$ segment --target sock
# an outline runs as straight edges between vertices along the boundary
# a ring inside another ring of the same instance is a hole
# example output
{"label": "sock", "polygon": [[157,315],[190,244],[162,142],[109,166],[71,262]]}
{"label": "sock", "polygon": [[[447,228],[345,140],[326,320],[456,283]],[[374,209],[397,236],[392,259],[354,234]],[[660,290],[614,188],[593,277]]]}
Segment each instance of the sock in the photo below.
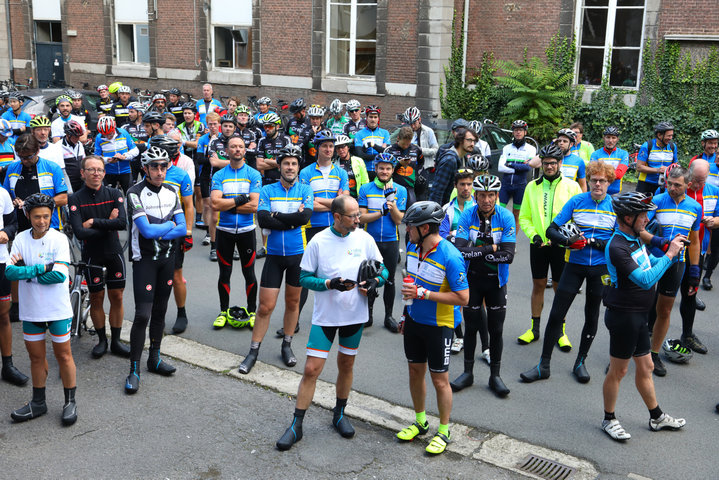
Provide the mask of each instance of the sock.
{"label": "sock", "polygon": [[120,339],[122,327],[111,327],[111,332],[112,340],[115,341],[119,341]]}
{"label": "sock", "polygon": [[284,335],[283,343],[291,343],[293,336],[291,335]]}
{"label": "sock", "polygon": [[605,411],[604,420],[609,421],[615,419],[616,419],[615,414],[614,412],[609,412]]}
{"label": "sock", "polygon": [[416,413],[416,420],[418,424],[423,425],[423,426],[427,424],[426,416],[426,412],[424,411]]}
{"label": "sock", "polygon": [[67,404],[68,403],[75,400],[75,395],[76,387],[71,387],[73,388],[64,388],[65,403]]}
{"label": "sock", "polygon": [[449,437],[449,425],[447,424],[440,424],[438,428],[438,433],[440,433],[448,437]]}
{"label": "sock", "polygon": [[2,356],[2,366],[5,367],[11,364],[12,364],[12,355],[8,356]]}
{"label": "sock", "polygon": [[178,311],[177,316],[180,317],[186,317],[186,311],[184,306],[182,307],[178,307]]}
{"label": "sock", "polygon": [[33,387],[33,393],[32,402],[37,404],[46,402],[45,401],[45,387]]}
{"label": "sock", "polygon": [[539,316],[534,317],[535,316],[531,317],[532,321],[532,330],[536,332],[540,331],[539,330],[540,320],[541,317]]}
{"label": "sock", "polygon": [[106,329],[107,328],[103,327],[101,328],[97,328],[96,330],[96,334],[97,332],[99,342],[107,342]]}
{"label": "sock", "polygon": [[650,416],[652,419],[657,420],[663,413],[659,406],[657,405],[658,406],[653,409],[649,409]]}
{"label": "sock", "polygon": [[297,426],[301,427],[306,411],[306,409],[301,409],[295,408],[294,417],[294,422],[295,426]]}
{"label": "sock", "polygon": [[216,242],[212,241],[211,240],[210,245],[211,249],[214,250],[216,249]]}
{"label": "sock", "polygon": [[335,408],[337,409],[345,407],[347,404],[347,398],[343,399],[337,398],[336,401],[336,406]]}
{"label": "sock", "polygon": [[262,342],[252,341],[251,342],[250,349],[253,350],[259,350],[261,343]]}

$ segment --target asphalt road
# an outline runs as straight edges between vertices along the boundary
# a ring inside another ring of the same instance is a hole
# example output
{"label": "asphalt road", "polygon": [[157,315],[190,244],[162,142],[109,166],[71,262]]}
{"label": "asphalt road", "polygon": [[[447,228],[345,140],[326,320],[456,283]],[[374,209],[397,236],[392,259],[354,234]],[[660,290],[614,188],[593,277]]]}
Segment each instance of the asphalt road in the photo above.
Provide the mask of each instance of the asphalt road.
{"label": "asphalt road", "polygon": [[[633,473],[653,478],[665,478],[686,475],[688,468],[698,478],[714,478],[716,465],[714,449],[705,447],[714,443],[719,419],[713,408],[719,399],[716,374],[719,330],[714,320],[719,304],[715,292],[700,291],[700,296],[707,304],[707,311],[698,313],[694,331],[709,349],[708,355],[696,355],[688,365],[667,364],[669,375],[655,381],[660,406],[670,414],[687,418],[687,425],[681,432],[652,432],[648,428],[649,415],[634,387],[632,367],[623,383],[616,411],[621,423],[633,436],[625,445],[613,442],[600,429],[603,413],[601,389],[604,369],[608,363],[608,336],[601,312],[599,329],[587,362],[592,381],[585,385],[578,384],[570,373],[576,354],[576,347],[570,354],[555,350],[552,365],[552,378],[529,385],[520,382],[519,373],[537,364],[541,350],[541,342],[521,347],[515,338],[529,327],[529,296],[531,289],[527,239],[520,233],[518,251],[510,268],[507,316],[505,326],[502,377],[512,392],[507,400],[497,399],[486,386],[489,373],[488,365],[478,361],[475,367],[475,386],[454,395],[453,419],[468,425],[505,434],[532,443],[590,460],[604,476],[622,476]],[[189,292],[187,306],[190,326],[183,336],[220,349],[243,355],[249,350],[250,330],[213,330],[212,323],[219,310],[216,284],[218,267],[208,260],[208,248],[199,245],[204,233],[195,229],[195,248],[186,256],[185,269]],[[376,325],[365,331],[355,367],[354,389],[405,406],[411,406],[401,337],[380,327],[383,309],[379,300],[375,308]],[[280,340],[272,334],[282,323],[282,293],[262,348],[259,360],[284,368],[279,354]],[[301,330],[294,339],[294,350],[300,362],[293,370],[301,372],[312,311],[312,295],[300,317]],[[582,327],[584,298],[579,295],[567,317],[567,334],[577,348]],[[241,270],[235,267],[231,304],[246,305]],[[681,334],[677,301],[668,337],[675,338]],[[449,376],[454,379],[463,369],[462,354],[453,357]],[[336,376],[332,353],[321,378],[332,382]],[[132,319],[133,307],[131,288],[126,295],[126,318]],[[552,300],[551,290],[546,291],[542,333]],[[167,319],[168,332],[174,321],[175,308],[171,299]],[[428,409],[436,413],[436,405],[430,388]],[[401,313],[401,301],[398,295],[394,311],[396,318]],[[256,273],[259,280],[264,260],[256,263]]]}

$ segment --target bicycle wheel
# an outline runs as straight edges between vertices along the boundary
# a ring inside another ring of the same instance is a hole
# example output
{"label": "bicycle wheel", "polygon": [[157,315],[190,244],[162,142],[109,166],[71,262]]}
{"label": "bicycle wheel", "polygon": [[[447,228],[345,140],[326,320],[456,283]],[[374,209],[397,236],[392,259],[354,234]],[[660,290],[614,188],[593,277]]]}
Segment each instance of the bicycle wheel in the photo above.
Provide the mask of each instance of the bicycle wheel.
{"label": "bicycle wheel", "polygon": [[73,311],[73,315],[71,325],[71,340],[74,341],[82,335],[81,328],[82,301],[81,294],[79,289],[73,289],[70,294],[71,306]]}

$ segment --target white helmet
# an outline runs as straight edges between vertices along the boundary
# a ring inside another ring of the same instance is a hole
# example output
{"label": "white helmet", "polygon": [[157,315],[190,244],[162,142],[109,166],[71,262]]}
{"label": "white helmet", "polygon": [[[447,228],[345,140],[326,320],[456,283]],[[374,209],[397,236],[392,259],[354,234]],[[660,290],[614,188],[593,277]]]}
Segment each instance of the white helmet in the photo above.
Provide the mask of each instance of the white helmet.
{"label": "white helmet", "polygon": [[693,352],[688,348],[682,345],[679,339],[666,339],[662,345],[662,350],[667,359],[675,363],[686,363],[693,357]]}
{"label": "white helmet", "polygon": [[421,118],[421,113],[419,109],[415,106],[414,106],[405,110],[403,114],[403,119],[405,123],[409,124],[413,123]]}
{"label": "white helmet", "polygon": [[341,134],[336,137],[335,144],[336,148],[338,146],[347,145],[351,145],[354,143],[352,139],[351,140],[349,136]]}
{"label": "white helmet", "polygon": [[351,99],[346,103],[346,107],[347,111],[354,110],[358,110],[362,107],[359,101],[355,99]]}
{"label": "white helmet", "polygon": [[333,114],[337,114],[341,113],[343,106],[340,100],[338,99],[334,99],[331,103],[329,107],[329,111]]}
{"label": "white helmet", "polygon": [[312,117],[323,117],[325,113],[325,109],[322,106],[314,104],[308,108],[307,112],[307,116]]}
{"label": "white helmet", "polygon": [[576,224],[572,222],[569,222],[562,225],[558,229],[560,234],[561,234],[568,240],[581,235],[583,233]]}

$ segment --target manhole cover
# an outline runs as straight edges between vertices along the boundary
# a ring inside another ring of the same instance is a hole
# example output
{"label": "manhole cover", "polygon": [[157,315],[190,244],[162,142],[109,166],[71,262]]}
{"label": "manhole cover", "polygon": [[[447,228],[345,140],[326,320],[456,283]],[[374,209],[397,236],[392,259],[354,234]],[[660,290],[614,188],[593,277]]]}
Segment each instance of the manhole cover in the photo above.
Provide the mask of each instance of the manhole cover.
{"label": "manhole cover", "polygon": [[518,465],[520,469],[527,472],[548,480],[564,480],[569,478],[574,473],[575,469],[557,462],[535,455],[528,455]]}

